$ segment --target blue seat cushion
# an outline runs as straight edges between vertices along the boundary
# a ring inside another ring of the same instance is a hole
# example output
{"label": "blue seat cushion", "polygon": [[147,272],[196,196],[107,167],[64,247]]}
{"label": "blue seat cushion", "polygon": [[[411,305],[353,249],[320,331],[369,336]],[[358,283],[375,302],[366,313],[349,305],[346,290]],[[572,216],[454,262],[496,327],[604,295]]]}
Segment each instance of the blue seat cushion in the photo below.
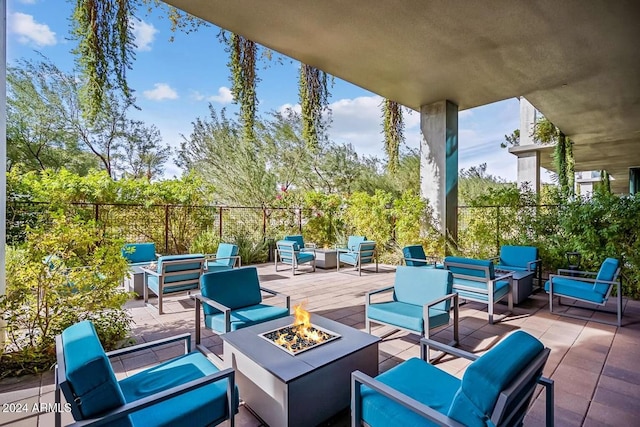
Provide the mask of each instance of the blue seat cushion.
{"label": "blue seat cushion", "polygon": [[[413,331],[420,334],[424,334],[423,308],[421,306],[395,301],[387,302],[372,304],[368,307],[368,318],[383,323],[396,326]],[[433,308],[429,308],[429,320],[430,328],[434,328],[449,323],[449,312]]]}
{"label": "blue seat cushion", "polygon": [[[201,294],[233,310],[258,304],[262,302],[259,279],[256,267],[244,267],[240,268],[205,273],[201,277]],[[208,305],[203,304],[204,315],[209,315],[220,314],[220,311]]]}
{"label": "blue seat cushion", "polygon": [[[487,291],[487,286],[486,282],[467,279],[454,278],[453,283],[453,290],[458,293],[459,297],[462,298],[486,302],[488,302],[488,294],[479,292],[475,292],[472,290],[468,290],[457,288],[457,285],[459,285],[480,290]],[[509,293],[509,281],[497,281],[494,285],[494,302],[499,300]]]}
{"label": "blue seat cushion", "polygon": [[283,240],[288,241],[294,242],[294,250],[298,251],[305,247],[303,236],[301,235],[288,235],[283,238]]}
{"label": "blue seat cushion", "polygon": [[[131,419],[134,425],[141,426],[191,427],[217,424],[229,416],[227,408],[227,398],[226,394],[228,379],[223,379],[131,414]],[[133,375],[120,381],[120,386],[128,404],[151,395],[205,376],[220,372],[205,356],[198,352],[192,352]],[[234,396],[234,408],[238,407],[238,393],[237,387]]]}
{"label": "blue seat cushion", "polygon": [[156,260],[156,252],[155,243],[137,243],[133,244],[125,244],[122,250],[122,256],[126,258],[128,263],[132,264],[137,263],[148,263]]}
{"label": "blue seat cushion", "polygon": [[[394,284],[394,300],[419,306],[421,306],[452,293],[452,288],[453,278],[452,273],[446,270],[442,270],[410,267],[406,266],[397,266]],[[448,300],[433,306],[441,311],[448,311],[450,307],[450,301]]]}
{"label": "blue seat cushion", "polygon": [[367,240],[365,236],[349,236],[348,239],[347,245],[347,249],[351,251],[357,251],[359,247],[359,245]]}
{"label": "blue seat cushion", "polygon": [[339,253],[339,261],[348,264],[352,265],[356,265],[357,263],[358,255],[354,253]]}
{"label": "blue seat cushion", "polygon": [[75,394],[81,402],[80,409],[83,418],[89,418],[106,411],[119,407],[125,403],[125,398],[113,372],[110,362],[105,353],[93,325],[90,321],[83,321],[66,328],[62,333],[62,341],[67,378]]}
{"label": "blue seat cushion", "polygon": [[[444,371],[417,358],[412,358],[376,377],[379,381],[443,414],[447,414],[450,404],[460,386],[460,380]],[[362,384],[361,388],[362,410],[362,419],[371,427],[407,426],[432,426],[436,425],[417,414]]]}
{"label": "blue seat cushion", "polygon": [[[462,275],[479,277],[489,279],[495,279],[494,263],[489,260],[483,260],[460,257],[449,256],[445,258],[445,267],[451,271],[455,275]],[[449,266],[450,263],[462,264],[470,266],[469,268],[462,266]],[[485,268],[488,269],[489,277],[487,277]]]}
{"label": "blue seat cushion", "polygon": [[[570,297],[595,303],[596,304],[603,304],[607,301],[602,294],[593,289],[593,284],[590,282],[586,282],[563,277],[553,277],[553,291],[554,295]],[[545,291],[549,292],[550,283],[548,280],[545,284]]]}
{"label": "blue seat cushion", "polygon": [[544,348],[540,341],[523,331],[516,331],[469,365],[464,374],[460,388],[456,394],[447,415],[467,426],[474,427],[487,427],[486,419],[490,417],[500,392],[508,387],[521,371],[525,369]]}
{"label": "blue seat cushion", "polygon": [[538,248],[531,246],[510,246],[506,245],[501,247],[500,252],[500,259],[499,264],[506,266],[522,268],[522,269],[527,270],[528,262],[538,259]]}
{"label": "blue seat cushion", "polygon": [[598,283],[597,280],[612,281],[615,279],[615,274],[617,270],[619,265],[619,261],[614,258],[607,258],[603,263],[600,268],[596,278],[596,282],[594,285],[594,291],[598,292],[603,295],[606,295],[609,289],[612,285],[604,283]]}
{"label": "blue seat cushion", "polygon": [[[231,311],[230,319],[231,321],[231,331],[261,323],[267,321],[288,316],[290,311],[285,307],[272,306],[263,304],[257,304],[252,306],[246,307]],[[206,315],[204,320],[206,327],[220,333],[226,333],[224,313],[218,312],[218,314]]]}
{"label": "blue seat cushion", "polygon": [[525,267],[521,267],[508,265],[499,264],[495,266],[496,271],[497,270],[517,271],[529,271],[529,269]]}
{"label": "blue seat cushion", "polygon": [[232,268],[229,264],[223,261],[208,261],[207,264],[207,272],[228,270]]}
{"label": "blue seat cushion", "polygon": [[404,258],[409,258],[423,260],[425,261],[404,260],[407,266],[420,267],[427,266],[426,255],[422,246],[423,245],[411,245],[405,246],[402,250]]}
{"label": "blue seat cushion", "polygon": [[216,263],[225,264],[230,267],[232,267],[237,259],[231,257],[234,257],[238,255],[239,250],[238,246],[234,244],[224,243],[220,243],[217,250],[216,254],[216,258],[222,258],[218,261],[215,261]]}

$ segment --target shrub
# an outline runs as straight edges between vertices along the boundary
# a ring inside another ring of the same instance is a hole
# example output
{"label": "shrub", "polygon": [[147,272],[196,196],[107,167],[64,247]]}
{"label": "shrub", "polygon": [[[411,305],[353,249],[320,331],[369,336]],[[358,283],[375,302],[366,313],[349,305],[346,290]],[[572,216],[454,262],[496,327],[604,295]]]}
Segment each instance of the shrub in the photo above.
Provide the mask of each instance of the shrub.
{"label": "shrub", "polygon": [[93,223],[85,223],[55,215],[51,224],[27,231],[26,240],[22,248],[7,250],[7,286],[5,295],[0,296],[0,311],[5,322],[8,341],[3,351],[0,361],[2,375],[21,374],[49,367],[55,360],[55,337],[67,327],[81,320],[89,319],[94,322],[103,345],[108,350],[115,348],[127,335],[131,320],[122,307],[128,298],[127,294],[118,289],[128,269],[127,261],[119,253],[124,242],[106,237],[101,229]]}
{"label": "shrub", "polygon": [[344,223],[343,219],[344,199],[342,196],[335,194],[326,194],[318,192],[309,192],[305,194],[305,204],[307,208],[305,214],[308,219],[303,229],[305,240],[316,243],[319,247],[330,247],[340,240],[338,237],[344,234]]}
{"label": "shrub", "polygon": [[355,235],[364,235],[370,240],[376,241],[379,253],[386,247],[392,238],[392,211],[390,208],[392,205],[392,198],[391,194],[377,189],[373,196],[363,192],[354,192],[348,201],[348,206],[345,213],[345,218],[347,233]]}

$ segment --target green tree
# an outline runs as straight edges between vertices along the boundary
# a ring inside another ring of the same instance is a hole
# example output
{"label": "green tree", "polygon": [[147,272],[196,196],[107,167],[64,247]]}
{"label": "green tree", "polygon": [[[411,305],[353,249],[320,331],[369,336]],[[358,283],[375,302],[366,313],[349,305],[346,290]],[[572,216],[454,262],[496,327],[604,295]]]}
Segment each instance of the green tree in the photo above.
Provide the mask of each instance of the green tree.
{"label": "green tree", "polygon": [[146,126],[142,121],[131,121],[129,135],[123,143],[121,150],[116,157],[116,168],[120,171],[122,176],[128,176],[134,178],[145,178],[149,180],[160,177],[164,170],[164,166],[169,159],[171,154],[171,149],[168,145],[163,147],[161,135],[158,129],[154,125]]}

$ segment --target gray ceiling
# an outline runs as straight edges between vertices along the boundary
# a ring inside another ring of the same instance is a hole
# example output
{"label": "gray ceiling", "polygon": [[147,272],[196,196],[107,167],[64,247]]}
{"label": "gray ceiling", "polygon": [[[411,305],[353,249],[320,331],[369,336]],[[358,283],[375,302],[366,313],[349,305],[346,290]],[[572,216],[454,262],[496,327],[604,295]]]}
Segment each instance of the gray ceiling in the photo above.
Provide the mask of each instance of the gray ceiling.
{"label": "gray ceiling", "polygon": [[422,105],[445,99],[455,101],[462,110],[517,96],[524,96],[574,141],[577,170],[608,169],[618,181],[628,179],[628,166],[640,166],[640,2],[616,0],[489,0],[483,1],[461,0],[227,0],[164,0],[170,4],[284,54],[416,110]]}

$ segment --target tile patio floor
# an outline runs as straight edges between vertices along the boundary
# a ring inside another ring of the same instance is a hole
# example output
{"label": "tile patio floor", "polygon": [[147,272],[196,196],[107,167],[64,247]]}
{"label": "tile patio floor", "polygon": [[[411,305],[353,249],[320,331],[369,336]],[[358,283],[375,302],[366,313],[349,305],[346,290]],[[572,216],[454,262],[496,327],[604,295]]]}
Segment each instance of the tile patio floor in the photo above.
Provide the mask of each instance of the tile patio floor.
{"label": "tile patio floor", "polygon": [[[503,321],[490,326],[487,321],[486,306],[470,303],[461,306],[460,315],[461,348],[477,353],[486,351],[512,331],[522,329],[537,337],[552,350],[544,374],[555,380],[555,420],[557,426],[626,426],[637,425],[640,413],[640,301],[625,301],[624,327],[620,328],[553,315],[548,312],[547,294],[537,292]],[[394,267],[380,266],[380,273],[366,272],[361,277],[351,269],[323,271],[319,269],[313,274],[305,265],[294,278],[289,271],[275,272],[272,264],[258,266],[262,286],[289,294],[293,305],[306,300],[309,311],[364,330],[364,292],[393,284]],[[128,304],[134,319],[133,334],[140,343],[180,333],[194,331],[194,303],[187,296],[180,295],[166,299],[164,315],[159,316],[154,308],[146,306],[138,299]],[[16,402],[30,407],[39,402],[53,402],[53,374],[49,372],[42,375],[0,381],[0,403]],[[381,372],[419,354],[418,336],[400,332],[383,340],[379,347],[379,368]],[[155,362],[176,356],[181,352],[180,344],[113,361],[118,377],[132,374]],[[53,426],[53,414],[0,412],[0,426]],[[544,395],[540,386],[525,421],[525,426],[544,425]],[[441,361],[438,366],[460,377],[468,363],[456,359]],[[235,425],[253,427],[262,424],[242,406]],[[221,340],[208,332],[202,342],[217,355],[222,353]],[[348,414],[344,412],[326,424],[333,426],[348,426]],[[451,327],[436,334],[434,338],[447,343],[451,337]],[[384,334],[387,328],[374,328],[373,334]],[[71,417],[65,413],[62,421],[71,422]],[[506,306],[498,305],[497,312],[506,311]],[[571,308],[589,315],[593,312]],[[598,313],[593,316],[608,316]]]}

